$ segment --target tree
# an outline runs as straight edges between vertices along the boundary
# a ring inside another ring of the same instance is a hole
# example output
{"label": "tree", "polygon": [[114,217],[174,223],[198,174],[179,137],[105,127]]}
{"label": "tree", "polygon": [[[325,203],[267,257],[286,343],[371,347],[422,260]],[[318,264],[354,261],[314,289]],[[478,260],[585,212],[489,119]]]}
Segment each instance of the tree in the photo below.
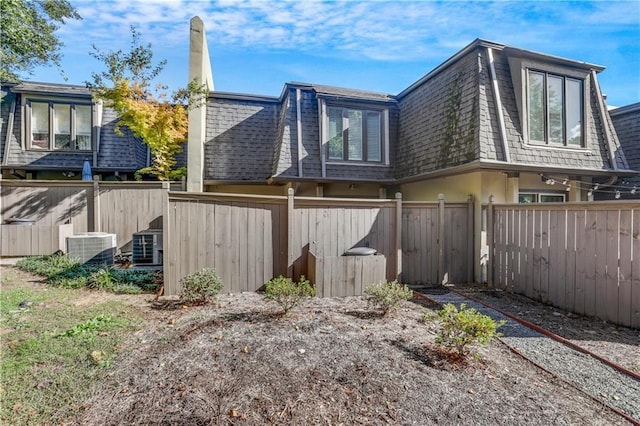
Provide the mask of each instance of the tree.
{"label": "tree", "polygon": [[66,0],[1,0],[0,5],[0,33],[1,37],[0,62],[0,81],[20,81],[19,75],[26,73],[30,74],[35,66],[52,64],[59,68],[61,55],[60,48],[64,45],[54,33],[61,25],[65,23],[65,19],[82,19],[73,6]]}
{"label": "tree", "polygon": [[149,167],[138,170],[137,176],[148,174],[154,175],[160,180],[174,180],[187,173],[185,168],[174,170],[176,164],[175,155],[182,151],[181,144],[186,141],[188,128],[188,109],[202,100],[203,89],[191,82],[186,89],[180,89],[168,97],[165,86],[157,86],[158,96],[154,97],[151,86],[152,82],[162,70],[167,61],[162,61],[157,65],[153,65],[153,54],[150,43],[143,45],[140,41],[140,33],[136,31],[135,27],[131,27],[132,38],[130,52],[123,52],[122,50],[103,52],[94,45],[91,55],[106,65],[106,71],[91,74],[93,81],[86,84],[93,92],[95,97],[104,101],[106,105],[111,107],[120,115],[115,131],[122,135],[122,125],[128,128],[148,146],[153,158],[153,164]]}

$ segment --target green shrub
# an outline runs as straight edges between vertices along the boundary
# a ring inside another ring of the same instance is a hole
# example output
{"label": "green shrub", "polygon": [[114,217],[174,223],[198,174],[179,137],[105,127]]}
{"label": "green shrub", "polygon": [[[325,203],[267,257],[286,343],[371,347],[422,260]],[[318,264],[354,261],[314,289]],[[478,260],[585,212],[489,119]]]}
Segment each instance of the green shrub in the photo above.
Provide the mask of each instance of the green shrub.
{"label": "green shrub", "polygon": [[56,254],[48,256],[35,256],[22,259],[15,265],[20,269],[46,277],[46,282],[51,285],[64,288],[75,288],[88,287],[117,293],[138,294],[145,290],[154,290],[157,286],[154,279],[154,273],[150,271],[125,269],[83,264],[63,254]]}
{"label": "green shrub", "polygon": [[[459,309],[453,304],[447,302],[437,313],[437,317],[441,324],[441,328],[436,338],[436,343],[456,352],[459,357],[465,357],[468,353],[468,345],[476,343],[481,344],[488,344],[492,338],[498,335],[497,330],[500,326],[504,325],[504,321],[497,322],[490,317],[479,312],[473,308],[466,308],[466,304],[461,304]],[[422,316],[426,319],[430,319],[434,317],[433,315],[425,312]]]}
{"label": "green shrub", "polygon": [[265,292],[267,299],[275,301],[282,309],[284,315],[288,315],[289,311],[299,304],[303,299],[315,296],[315,289],[305,277],[301,275],[299,282],[295,282],[290,278],[279,276],[265,283]]}
{"label": "green shrub", "polygon": [[81,266],[78,261],[63,254],[52,254],[54,255],[38,256],[32,256],[21,259],[15,264],[19,269],[43,276],[50,277],[63,272],[71,268]]}
{"label": "green shrub", "polygon": [[398,308],[403,301],[409,300],[413,297],[413,293],[407,285],[399,283],[395,280],[394,281],[369,285],[364,291],[366,299],[369,305],[377,308],[385,315],[392,310]]}
{"label": "green shrub", "polygon": [[223,285],[215,270],[210,268],[205,268],[200,271],[188,275],[181,279],[182,290],[182,294],[180,298],[181,302],[191,305],[205,304],[213,300],[222,289]]}

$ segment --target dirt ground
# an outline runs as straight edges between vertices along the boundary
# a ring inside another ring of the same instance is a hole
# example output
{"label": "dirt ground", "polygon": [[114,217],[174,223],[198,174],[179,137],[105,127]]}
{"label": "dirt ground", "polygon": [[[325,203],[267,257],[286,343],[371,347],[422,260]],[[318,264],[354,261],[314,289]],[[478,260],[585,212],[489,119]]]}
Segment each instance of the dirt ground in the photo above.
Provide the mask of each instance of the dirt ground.
{"label": "dirt ground", "polygon": [[640,330],[617,326],[594,318],[588,318],[570,313],[557,308],[540,303],[519,295],[477,286],[453,286],[452,289],[460,293],[474,298],[482,302],[542,327],[586,349],[635,373],[640,375]]}
{"label": "dirt ground", "polygon": [[[68,423],[117,425],[124,424],[346,424],[625,424],[623,419],[587,396],[540,370],[511,352],[498,341],[474,349],[477,355],[466,364],[450,362],[433,344],[438,325],[421,320],[423,311],[434,309],[419,298],[409,302],[386,318],[372,312],[361,297],[310,299],[288,317],[279,317],[276,306],[255,293],[220,295],[218,305],[183,309],[169,302],[163,304],[164,309],[154,309],[153,295],[125,296],[87,291],[77,304],[114,298],[137,307],[146,325],[126,343],[106,379],[95,387],[81,414]],[[24,274],[24,285],[36,285],[28,274]]]}

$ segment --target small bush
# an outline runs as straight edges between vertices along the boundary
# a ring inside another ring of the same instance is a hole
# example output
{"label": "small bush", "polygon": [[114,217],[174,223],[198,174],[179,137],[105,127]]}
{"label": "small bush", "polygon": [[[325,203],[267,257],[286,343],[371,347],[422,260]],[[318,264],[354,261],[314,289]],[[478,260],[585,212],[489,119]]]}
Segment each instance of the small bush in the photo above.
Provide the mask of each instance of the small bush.
{"label": "small bush", "polygon": [[78,261],[62,254],[54,254],[52,255],[27,257],[20,260],[15,265],[20,269],[39,275],[49,277],[63,272],[71,268],[81,266]]}
{"label": "small bush", "polygon": [[[446,303],[436,314],[441,324],[441,328],[436,338],[436,343],[456,352],[459,357],[464,358],[468,353],[468,345],[476,343],[481,344],[485,344],[489,343],[491,339],[497,335],[497,329],[505,323],[504,321],[497,322],[490,317],[479,312],[473,308],[466,308],[466,304],[461,304],[459,309],[451,303]],[[424,312],[423,317],[430,320],[435,315]]]}
{"label": "small bush", "polygon": [[403,301],[409,300],[413,297],[413,293],[407,285],[399,283],[395,280],[395,281],[375,284],[367,287],[364,291],[367,302],[381,311],[383,315],[387,315],[392,310],[398,308]]}
{"label": "small bush", "polygon": [[265,291],[267,299],[275,301],[282,309],[284,315],[288,315],[289,311],[299,304],[303,299],[315,296],[315,289],[307,279],[303,276],[300,277],[300,281],[296,283],[290,278],[279,276],[265,283]]}
{"label": "small bush", "polygon": [[182,294],[180,298],[181,302],[186,304],[193,305],[205,304],[213,300],[222,289],[224,285],[214,269],[205,268],[200,271],[188,275],[181,279],[182,289]]}

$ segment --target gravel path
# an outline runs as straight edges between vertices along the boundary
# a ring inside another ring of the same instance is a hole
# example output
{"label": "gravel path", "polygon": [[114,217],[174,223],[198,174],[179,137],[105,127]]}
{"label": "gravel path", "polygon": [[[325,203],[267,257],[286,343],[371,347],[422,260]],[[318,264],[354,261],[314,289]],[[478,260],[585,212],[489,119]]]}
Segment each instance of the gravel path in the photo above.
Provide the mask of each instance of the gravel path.
{"label": "gravel path", "polygon": [[472,307],[496,320],[503,320],[507,323],[498,330],[502,333],[500,340],[526,357],[554,374],[563,380],[572,384],[584,392],[601,400],[625,413],[640,422],[640,381],[626,375],[588,355],[575,350],[535,331],[503,315],[499,312],[455,293],[445,293],[420,289],[423,293],[440,304],[451,303],[458,305],[465,302],[468,307]]}

